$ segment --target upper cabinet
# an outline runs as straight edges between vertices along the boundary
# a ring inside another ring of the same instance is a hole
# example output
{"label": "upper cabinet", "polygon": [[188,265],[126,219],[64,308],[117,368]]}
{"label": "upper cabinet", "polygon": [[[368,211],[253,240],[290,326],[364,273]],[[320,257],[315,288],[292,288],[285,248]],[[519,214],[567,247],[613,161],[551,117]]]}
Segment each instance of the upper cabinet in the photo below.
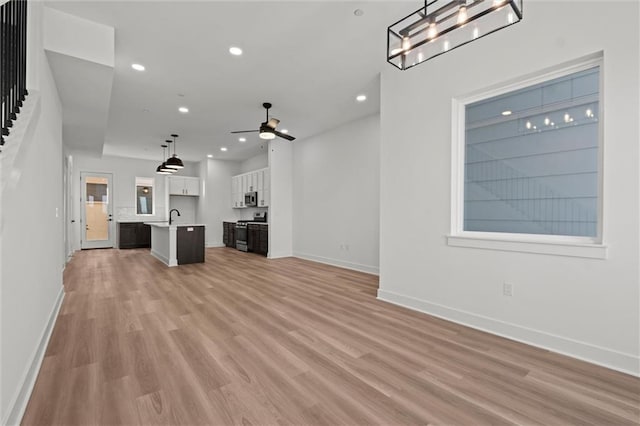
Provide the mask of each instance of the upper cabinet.
{"label": "upper cabinet", "polygon": [[232,177],[231,184],[231,204],[232,208],[246,208],[244,201],[245,192],[257,192],[258,197],[257,201],[258,207],[268,207],[269,203],[269,168],[262,169]]}
{"label": "upper cabinet", "polygon": [[168,176],[169,190],[169,195],[200,196],[200,179],[197,177],[175,176]]}

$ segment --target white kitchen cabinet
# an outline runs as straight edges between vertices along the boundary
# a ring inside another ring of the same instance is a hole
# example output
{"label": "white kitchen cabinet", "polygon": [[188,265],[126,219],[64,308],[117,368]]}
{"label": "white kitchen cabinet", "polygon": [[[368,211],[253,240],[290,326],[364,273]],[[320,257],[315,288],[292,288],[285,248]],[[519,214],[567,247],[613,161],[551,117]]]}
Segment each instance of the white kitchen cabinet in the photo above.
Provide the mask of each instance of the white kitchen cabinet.
{"label": "white kitchen cabinet", "polygon": [[245,206],[243,206],[244,198],[244,194],[242,191],[242,181],[241,176],[233,176],[232,179],[231,203],[232,208],[241,208]]}
{"label": "white kitchen cabinet", "polygon": [[176,176],[168,176],[169,190],[169,195],[200,196],[200,179],[196,177]]}
{"label": "white kitchen cabinet", "polygon": [[256,172],[251,172],[246,175],[247,181],[247,192],[252,192],[257,191],[257,185],[256,180],[257,182],[257,176]]}
{"label": "white kitchen cabinet", "polygon": [[258,206],[261,207],[267,207],[269,206],[270,196],[270,191],[268,190],[261,190],[263,191],[258,191]]}
{"label": "white kitchen cabinet", "polygon": [[244,204],[244,195],[248,192],[258,192],[258,207],[267,207],[269,204],[270,191],[269,190],[269,167],[251,172],[231,177],[231,204],[232,208],[247,208]]}

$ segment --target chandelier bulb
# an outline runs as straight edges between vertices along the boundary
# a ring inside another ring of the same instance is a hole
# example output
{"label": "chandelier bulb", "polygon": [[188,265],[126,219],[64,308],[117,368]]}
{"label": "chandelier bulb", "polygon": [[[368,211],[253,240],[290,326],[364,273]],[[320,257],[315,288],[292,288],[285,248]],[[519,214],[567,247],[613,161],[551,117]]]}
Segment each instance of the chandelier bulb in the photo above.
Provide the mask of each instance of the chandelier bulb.
{"label": "chandelier bulb", "polygon": [[410,41],[408,36],[404,36],[402,40],[402,49],[405,53],[411,49],[411,46]]}
{"label": "chandelier bulb", "polygon": [[427,37],[431,40],[435,39],[438,35],[438,31],[436,25],[436,23],[432,21],[429,25],[427,32]]}
{"label": "chandelier bulb", "polygon": [[466,5],[462,5],[459,10],[458,15],[457,22],[460,26],[467,22],[468,18],[467,9]]}

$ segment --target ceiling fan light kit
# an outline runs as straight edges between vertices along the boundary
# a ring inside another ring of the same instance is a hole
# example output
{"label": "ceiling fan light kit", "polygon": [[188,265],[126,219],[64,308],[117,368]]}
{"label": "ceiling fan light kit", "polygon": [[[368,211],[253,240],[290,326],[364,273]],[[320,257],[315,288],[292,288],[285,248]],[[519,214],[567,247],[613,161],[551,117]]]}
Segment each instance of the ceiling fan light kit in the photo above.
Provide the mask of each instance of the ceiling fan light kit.
{"label": "ceiling fan light kit", "polygon": [[260,138],[266,140],[271,140],[275,138],[276,136],[271,130],[265,129],[261,129],[259,135]]}
{"label": "ceiling fan light kit", "polygon": [[269,118],[269,110],[273,104],[266,102],[261,105],[266,109],[266,118],[265,122],[262,122],[258,130],[232,131],[231,134],[244,133],[252,133],[259,132],[259,137],[264,140],[272,140],[277,136],[285,139],[291,141],[296,140],[293,136],[277,131],[276,128],[281,121],[275,118]]}
{"label": "ceiling fan light kit", "polygon": [[425,0],[424,6],[406,17],[389,26],[387,33],[387,61],[401,70],[407,69],[518,22],[522,20],[523,0]]}

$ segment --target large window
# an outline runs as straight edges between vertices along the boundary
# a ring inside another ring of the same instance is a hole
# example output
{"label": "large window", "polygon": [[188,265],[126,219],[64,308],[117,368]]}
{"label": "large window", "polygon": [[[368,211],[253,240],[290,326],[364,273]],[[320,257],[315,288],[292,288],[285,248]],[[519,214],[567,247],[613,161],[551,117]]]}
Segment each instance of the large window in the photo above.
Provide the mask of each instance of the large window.
{"label": "large window", "polygon": [[601,148],[600,59],[592,60],[499,89],[457,102],[457,141],[459,156],[455,159],[459,175],[454,193],[459,199],[454,205],[457,210],[453,234],[493,238],[521,238],[547,236],[547,240],[559,242],[601,243]]}
{"label": "large window", "polygon": [[154,178],[144,178],[136,177],[136,215],[154,215]]}

